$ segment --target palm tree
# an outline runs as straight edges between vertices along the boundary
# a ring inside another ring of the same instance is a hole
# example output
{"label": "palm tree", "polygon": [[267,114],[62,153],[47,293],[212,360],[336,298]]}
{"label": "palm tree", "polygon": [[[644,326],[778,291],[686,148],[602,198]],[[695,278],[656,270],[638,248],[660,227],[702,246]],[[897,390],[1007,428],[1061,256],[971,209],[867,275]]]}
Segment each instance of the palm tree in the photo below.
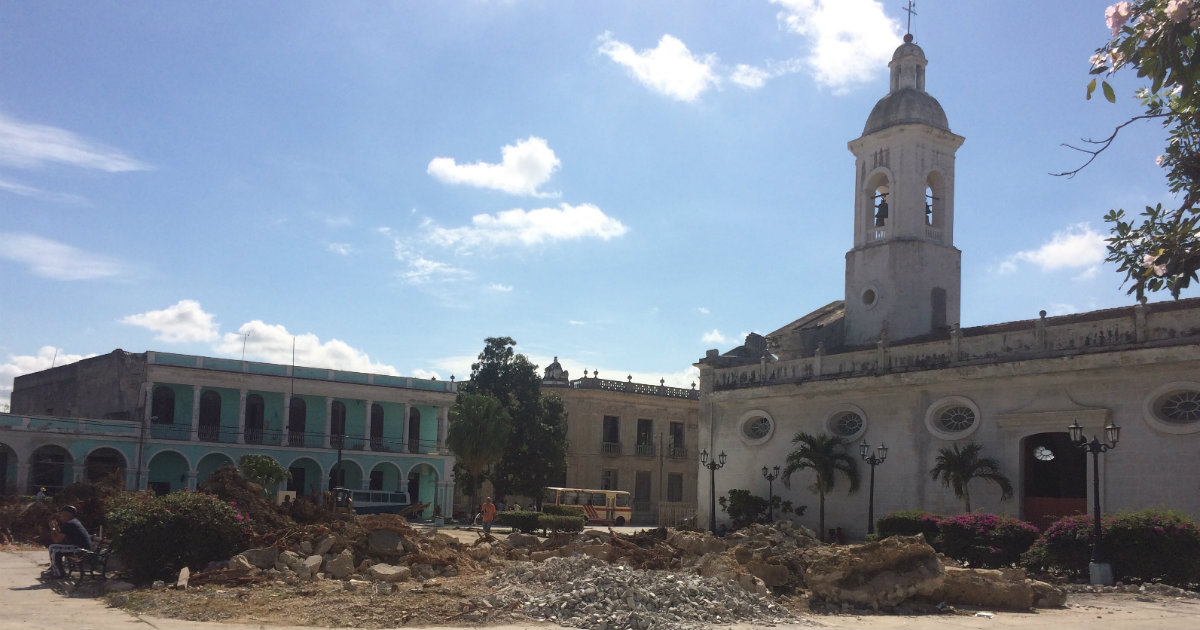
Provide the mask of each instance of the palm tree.
{"label": "palm tree", "polygon": [[449,424],[447,432],[447,447],[458,457],[460,467],[465,471],[463,483],[473,506],[476,492],[488,474],[490,467],[502,458],[511,428],[510,416],[499,400],[491,396],[472,394],[462,394],[449,413]]}
{"label": "palm tree", "polygon": [[850,485],[848,493],[856,492],[860,482],[857,459],[845,451],[847,442],[840,437],[821,434],[815,436],[801,431],[791,441],[800,446],[788,454],[782,477],[785,486],[790,487],[790,476],[799,470],[812,469],[816,474],[816,483],[811,487],[819,494],[819,536],[823,537],[825,530],[825,495],[834,489],[836,474],[840,471],[848,478]]}
{"label": "palm tree", "polygon": [[998,485],[1002,491],[1001,500],[1007,500],[1013,496],[1013,487],[1010,481],[999,469],[999,463],[994,459],[989,457],[979,458],[982,446],[973,442],[960,449],[957,444],[950,448],[940,448],[937,463],[930,472],[933,480],[941,479],[942,487],[952,487],[955,496],[965,502],[966,512],[971,513],[971,502],[968,484],[973,479],[985,479]]}

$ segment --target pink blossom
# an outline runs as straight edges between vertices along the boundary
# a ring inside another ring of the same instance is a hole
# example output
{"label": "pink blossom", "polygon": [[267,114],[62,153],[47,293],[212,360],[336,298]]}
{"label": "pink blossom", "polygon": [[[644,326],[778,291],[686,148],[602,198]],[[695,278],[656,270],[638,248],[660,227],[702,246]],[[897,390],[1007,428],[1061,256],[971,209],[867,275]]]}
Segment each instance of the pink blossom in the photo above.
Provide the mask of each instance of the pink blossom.
{"label": "pink blossom", "polygon": [[1166,274],[1166,264],[1154,264],[1158,257],[1151,254],[1145,254],[1141,266],[1149,270],[1152,269],[1154,274],[1160,278]]}
{"label": "pink blossom", "polygon": [[1157,166],[1162,166],[1164,159],[1164,155],[1160,155],[1155,158],[1155,162]]}
{"label": "pink blossom", "polygon": [[1123,27],[1129,19],[1131,15],[1131,3],[1127,1],[1121,1],[1109,7],[1105,11],[1106,24],[1112,31],[1113,36],[1118,35]]}
{"label": "pink blossom", "polygon": [[1172,22],[1179,23],[1188,18],[1192,7],[1192,0],[1169,0],[1165,9],[1167,16]]}

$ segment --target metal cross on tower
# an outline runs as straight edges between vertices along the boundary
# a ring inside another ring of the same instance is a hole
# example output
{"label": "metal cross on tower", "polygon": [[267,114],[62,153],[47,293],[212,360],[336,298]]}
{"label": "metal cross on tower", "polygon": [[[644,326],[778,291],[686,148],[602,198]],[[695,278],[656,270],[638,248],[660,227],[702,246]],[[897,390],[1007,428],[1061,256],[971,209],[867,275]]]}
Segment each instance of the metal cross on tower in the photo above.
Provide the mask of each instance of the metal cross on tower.
{"label": "metal cross on tower", "polygon": [[908,7],[902,7],[902,10],[908,13],[907,24],[907,34],[911,36],[911,20],[913,16],[917,14],[915,10],[915,0],[909,0],[907,6]]}

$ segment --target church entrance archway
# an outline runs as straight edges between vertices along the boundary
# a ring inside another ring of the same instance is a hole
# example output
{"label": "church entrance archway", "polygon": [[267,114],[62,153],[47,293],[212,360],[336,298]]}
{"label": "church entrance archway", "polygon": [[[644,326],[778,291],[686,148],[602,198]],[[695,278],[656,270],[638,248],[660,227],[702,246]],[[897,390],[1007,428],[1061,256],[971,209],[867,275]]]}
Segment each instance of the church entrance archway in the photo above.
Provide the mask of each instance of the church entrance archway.
{"label": "church entrance archway", "polygon": [[1022,440],[1022,464],[1023,476],[1022,515],[1024,520],[1043,530],[1061,517],[1074,514],[1087,513],[1087,465],[1086,454],[1072,444],[1067,432],[1050,432],[1031,435]]}
{"label": "church entrance archway", "polygon": [[85,474],[87,481],[95,483],[100,481],[109,476],[117,474],[123,488],[124,482],[123,472],[127,465],[124,456],[115,449],[106,447],[98,449],[88,454],[85,460]]}

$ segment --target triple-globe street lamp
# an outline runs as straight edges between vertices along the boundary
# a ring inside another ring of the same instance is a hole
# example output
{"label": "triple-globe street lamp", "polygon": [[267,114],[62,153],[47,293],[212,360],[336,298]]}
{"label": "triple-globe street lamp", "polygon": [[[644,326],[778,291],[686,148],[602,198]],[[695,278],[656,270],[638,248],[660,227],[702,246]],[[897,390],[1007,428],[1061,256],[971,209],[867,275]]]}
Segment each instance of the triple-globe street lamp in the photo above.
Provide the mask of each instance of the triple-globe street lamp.
{"label": "triple-globe street lamp", "polygon": [[700,462],[702,466],[709,469],[710,473],[710,529],[714,535],[717,535],[716,516],[715,472],[726,464],[727,457],[725,452],[721,452],[710,459],[707,449],[701,451],[700,456]]}
{"label": "triple-globe street lamp", "polygon": [[1115,448],[1119,440],[1120,427],[1111,421],[1104,429],[1107,442],[1103,444],[1094,434],[1090,442],[1086,439],[1083,428],[1076,419],[1068,428],[1071,442],[1075,447],[1092,454],[1094,524],[1092,556],[1089,568],[1090,580],[1092,584],[1113,585],[1113,576],[1102,543],[1101,518],[1098,459],[1099,454]]}
{"label": "triple-globe street lamp", "polygon": [[886,458],[888,449],[882,441],[877,449],[872,452],[865,438],[860,445],[860,456],[871,468],[869,492],[868,522],[867,533],[873,535],[875,523],[873,515],[873,503],[875,479],[875,467],[884,462]]}

